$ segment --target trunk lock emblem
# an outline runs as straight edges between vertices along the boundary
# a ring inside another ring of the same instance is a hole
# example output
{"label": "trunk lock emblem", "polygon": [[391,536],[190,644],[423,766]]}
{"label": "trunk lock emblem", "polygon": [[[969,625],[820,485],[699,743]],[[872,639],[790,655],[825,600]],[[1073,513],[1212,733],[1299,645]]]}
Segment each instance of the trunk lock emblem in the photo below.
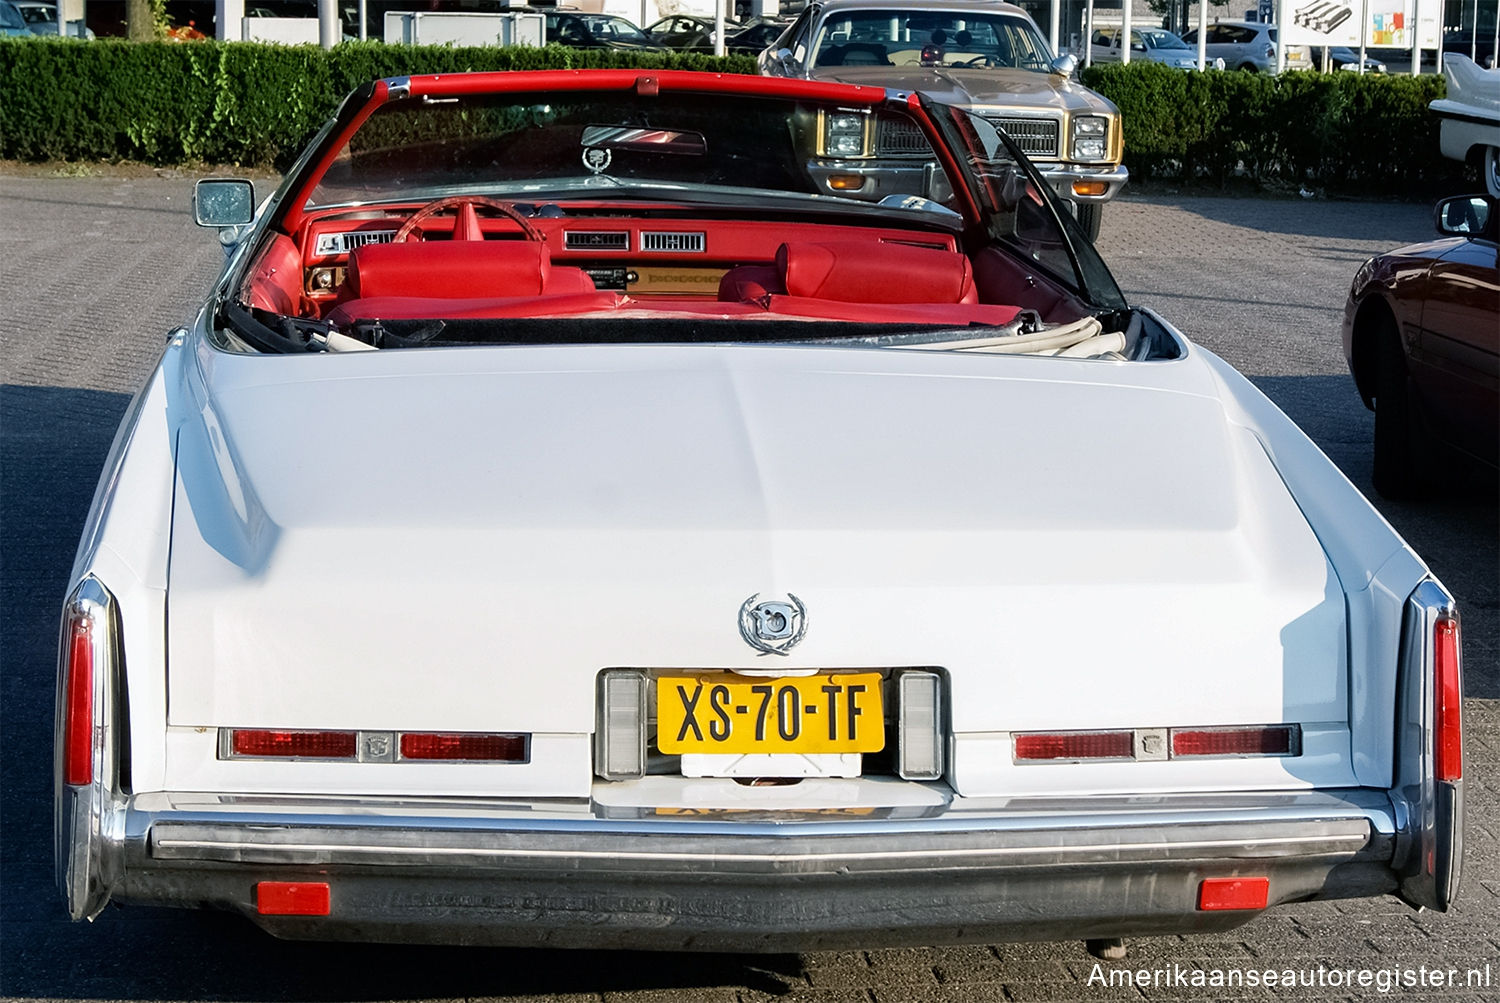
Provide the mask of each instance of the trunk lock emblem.
{"label": "trunk lock emblem", "polygon": [[785,601],[773,601],[757,602],[760,594],[756,593],[746,600],[739,612],[739,625],[742,638],[762,655],[769,654],[786,655],[790,649],[801,641],[806,631],[807,622],[805,606],[795,595],[788,593]]}

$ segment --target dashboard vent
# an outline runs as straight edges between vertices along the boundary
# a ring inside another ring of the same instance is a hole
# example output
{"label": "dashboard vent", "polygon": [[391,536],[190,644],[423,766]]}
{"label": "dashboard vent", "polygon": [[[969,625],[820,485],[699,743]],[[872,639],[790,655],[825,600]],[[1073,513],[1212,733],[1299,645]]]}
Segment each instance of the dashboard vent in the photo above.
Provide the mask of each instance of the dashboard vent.
{"label": "dashboard vent", "polygon": [[564,231],[564,247],[569,250],[586,250],[601,251],[605,250],[624,251],[629,249],[629,231]]}
{"label": "dashboard vent", "polygon": [[385,243],[391,242],[397,230],[363,230],[320,234],[317,239],[315,247],[315,254],[320,255],[346,254],[356,248],[370,244]]}
{"label": "dashboard vent", "polygon": [[642,232],[641,251],[684,253],[702,253],[705,249],[705,234],[701,232]]}
{"label": "dashboard vent", "polygon": [[1027,156],[1039,156],[1056,157],[1059,152],[1059,123],[1052,119],[1016,118],[992,118],[991,123],[1004,131],[1020,148]]}

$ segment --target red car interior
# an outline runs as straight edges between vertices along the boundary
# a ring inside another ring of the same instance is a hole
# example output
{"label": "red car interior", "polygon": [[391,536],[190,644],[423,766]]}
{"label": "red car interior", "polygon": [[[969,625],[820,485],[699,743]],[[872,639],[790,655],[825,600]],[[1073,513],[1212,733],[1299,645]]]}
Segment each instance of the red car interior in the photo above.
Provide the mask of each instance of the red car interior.
{"label": "red car interior", "polygon": [[365,245],[350,253],[344,300],[381,297],[463,298],[487,296],[505,298],[595,292],[595,283],[579,268],[554,266],[546,244],[516,240],[457,240],[444,242],[409,242]]}
{"label": "red car interior", "polygon": [[[337,214],[309,218],[294,237],[277,236],[254,267],[246,297],[252,306],[279,314],[322,319],[337,327],[369,319],[497,319],[588,314],[771,317],[860,322],[950,325],[1005,325],[1016,318],[1020,291],[1033,303],[1048,279],[1023,272],[1004,255],[971,262],[951,235],[931,231],[779,221],[683,219],[668,212],[645,220],[602,212],[591,204],[589,214],[531,220],[545,241],[519,239],[512,220],[487,219],[460,230],[461,214],[422,221],[422,239],[390,242],[407,217],[394,215],[354,220]],[[701,235],[699,251],[647,250],[647,235]],[[1064,320],[1083,315],[1083,307],[1067,292],[1058,287],[1050,312]],[[613,246],[580,249],[570,239],[580,234],[609,235]],[[603,288],[592,278],[602,269],[632,280]],[[649,282],[652,271],[687,279],[675,286]]]}

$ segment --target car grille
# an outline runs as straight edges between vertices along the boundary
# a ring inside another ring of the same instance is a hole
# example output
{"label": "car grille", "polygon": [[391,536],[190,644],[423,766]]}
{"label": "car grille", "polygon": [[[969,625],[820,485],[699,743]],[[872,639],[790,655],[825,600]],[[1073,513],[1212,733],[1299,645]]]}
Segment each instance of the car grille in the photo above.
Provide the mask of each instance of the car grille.
{"label": "car grille", "polygon": [[883,156],[916,155],[931,156],[931,149],[926,138],[915,124],[906,120],[880,119],[877,126],[876,153]]}
{"label": "car grille", "polygon": [[991,123],[1005,132],[1027,156],[1057,157],[1059,150],[1059,123],[1052,119],[1018,118],[989,118]]}

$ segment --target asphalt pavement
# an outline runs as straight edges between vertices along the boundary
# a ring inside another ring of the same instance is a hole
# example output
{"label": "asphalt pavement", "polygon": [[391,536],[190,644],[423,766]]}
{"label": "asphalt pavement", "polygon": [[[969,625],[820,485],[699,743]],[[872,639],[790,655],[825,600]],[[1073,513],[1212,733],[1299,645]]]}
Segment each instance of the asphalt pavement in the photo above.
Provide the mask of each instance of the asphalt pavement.
{"label": "asphalt pavement", "polygon": [[1500,664],[1500,514],[1494,481],[1456,470],[1444,497],[1421,503],[1386,503],[1369,489],[1372,417],[1361,405],[1342,357],[1337,328],[1350,278],[1365,256],[1431,235],[1430,209],[1422,205],[1129,192],[1106,210],[1099,247],[1131,301],[1156,308],[1197,342],[1225,357],[1298,421],[1427,561],[1458,599],[1464,618],[1467,723],[1468,853],[1461,901],[1450,914],[1416,913],[1393,899],[1293,905],[1272,910],[1240,929],[1219,935],[1132,939],[1125,963],[1096,962],[1078,942],[760,956],[666,954],[308,944],[276,941],[233,915],[134,907],[107,910],[94,924],[69,924],[51,880],[50,758],[57,615],[79,533],[105,453],[130,394],[155,362],[167,330],[190,319],[222,260],[214,238],[190,223],[191,177],[168,171],[79,178],[0,170],[0,783],[0,994],[6,1000],[477,1000],[634,1003],[898,1003],[902,1001],[1256,999],[1500,1001]]}

